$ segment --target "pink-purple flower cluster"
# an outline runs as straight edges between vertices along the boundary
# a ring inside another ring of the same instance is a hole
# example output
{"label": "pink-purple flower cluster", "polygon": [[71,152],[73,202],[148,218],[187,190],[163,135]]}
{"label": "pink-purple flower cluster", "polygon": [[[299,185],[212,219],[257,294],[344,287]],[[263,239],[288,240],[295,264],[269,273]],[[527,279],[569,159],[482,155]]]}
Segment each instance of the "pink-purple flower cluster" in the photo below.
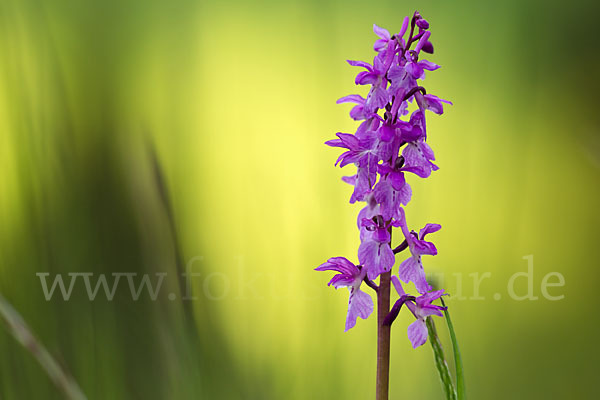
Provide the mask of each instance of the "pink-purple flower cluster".
{"label": "pink-purple flower cluster", "polygon": [[[427,93],[419,81],[425,79],[425,71],[433,71],[441,67],[424,59],[424,53],[433,54],[429,24],[417,11],[412,18],[405,17],[399,33],[393,35],[374,24],[374,32],[379,37],[374,44],[375,56],[372,64],[361,61],[347,61],[351,65],[365,69],[356,75],[355,84],[371,86],[366,98],[356,94],[340,98],[337,103],[355,103],[349,114],[354,120],[362,121],[354,134],[337,133],[337,139],[327,141],[327,145],[344,149],[336,163],[343,167],[352,163],[357,167],[356,174],[342,178],[354,187],[349,203],[362,202],[367,203],[357,216],[361,243],[358,250],[359,266],[342,257],[331,258],[315,270],[333,270],[339,273],[330,282],[335,288],[346,286],[351,290],[345,330],[354,327],[357,317],[365,319],[373,312],[373,300],[359,288],[363,282],[377,290],[377,286],[372,281],[381,274],[391,271],[396,262],[396,254],[408,248],[411,255],[400,263],[397,276],[391,278],[400,297],[390,314],[392,322],[402,305],[406,304],[418,320],[408,328],[408,334],[414,348],[421,345],[427,340],[427,330],[423,319],[429,315],[441,315],[441,307],[430,304],[442,295],[444,291],[433,291],[427,280],[421,258],[425,255],[437,255],[435,244],[425,240],[425,236],[442,228],[437,224],[427,224],[418,234],[408,228],[404,207],[411,201],[412,191],[407,179],[411,174],[425,179],[438,169],[433,152],[427,143],[426,110],[442,115],[444,103],[452,103]],[[394,250],[391,246],[392,227],[400,227],[405,241]],[[413,282],[420,296],[408,296],[401,287],[399,279],[406,283]]]}

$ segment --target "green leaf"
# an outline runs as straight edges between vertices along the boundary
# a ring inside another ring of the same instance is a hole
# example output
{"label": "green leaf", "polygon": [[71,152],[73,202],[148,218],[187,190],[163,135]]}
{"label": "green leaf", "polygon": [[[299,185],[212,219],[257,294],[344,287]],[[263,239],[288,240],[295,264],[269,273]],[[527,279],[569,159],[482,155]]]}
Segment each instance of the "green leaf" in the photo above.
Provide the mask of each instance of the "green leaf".
{"label": "green leaf", "polygon": [[[457,392],[458,400],[465,400],[466,396],[464,376],[463,369],[462,360],[458,343],[448,309],[445,310],[445,316],[449,331],[453,347],[455,364],[456,380]],[[445,307],[444,299],[441,299],[442,305]]]}
{"label": "green leaf", "polygon": [[431,317],[427,317],[426,322],[429,334],[429,340],[433,350],[435,362],[446,397],[447,400],[456,400],[456,394],[448,366],[446,362],[444,352],[436,330],[435,325]]}

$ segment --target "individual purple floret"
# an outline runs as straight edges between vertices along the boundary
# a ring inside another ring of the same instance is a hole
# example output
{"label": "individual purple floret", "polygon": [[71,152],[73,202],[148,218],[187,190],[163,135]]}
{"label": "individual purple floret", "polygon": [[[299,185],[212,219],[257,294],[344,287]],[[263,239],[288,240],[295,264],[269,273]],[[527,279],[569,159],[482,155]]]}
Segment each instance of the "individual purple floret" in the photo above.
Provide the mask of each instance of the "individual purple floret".
{"label": "individual purple floret", "polygon": [[361,242],[362,242],[358,250],[358,255],[359,261],[366,269],[368,278],[372,280],[377,278],[381,273],[390,271],[395,261],[395,257],[389,243],[391,238],[389,231],[389,225],[384,222],[380,215],[371,219],[362,219]]}
{"label": "individual purple floret", "polygon": [[399,268],[399,276],[405,283],[414,282],[418,292],[422,294],[432,289],[427,282],[421,259],[421,255],[437,255],[437,249],[433,243],[423,240],[427,234],[435,232],[441,229],[440,224],[428,224],[422,229],[418,235],[413,231],[409,232],[407,226],[403,209],[400,209],[400,218],[396,223],[401,229],[411,254],[411,256],[402,262]]}
{"label": "individual purple floret", "polygon": [[397,218],[401,205],[406,205],[410,202],[412,195],[412,191],[410,186],[405,180],[404,172],[414,172],[419,171],[409,167],[403,167],[404,161],[403,156],[396,159],[394,168],[387,165],[378,165],[378,171],[381,177],[374,189],[374,193],[375,199],[381,207],[381,215],[386,220],[390,220],[393,218]]}
{"label": "individual purple floret", "polygon": [[352,103],[356,104],[350,112],[350,116],[355,120],[363,120],[367,118],[367,114],[365,112],[365,105],[366,99],[359,95],[356,94],[352,95],[344,96],[336,101],[337,104]]}
{"label": "individual purple floret", "polygon": [[408,337],[414,349],[420,346],[426,342],[428,336],[428,332],[425,319],[430,315],[443,316],[444,307],[431,304],[434,301],[438,299],[444,294],[444,290],[433,291],[422,295],[418,297],[409,299],[409,296],[404,291],[399,280],[396,276],[392,276],[392,282],[397,291],[400,296],[400,301],[408,307],[417,320],[407,328]]}
{"label": "individual purple floret", "polygon": [[365,101],[365,112],[370,113],[375,112],[378,108],[382,108],[387,104],[389,96],[386,89],[388,82],[385,76],[387,72],[387,66],[384,59],[383,61],[380,57],[375,57],[372,65],[362,61],[346,60],[350,65],[362,67],[366,69],[358,74],[355,79],[355,83],[358,85],[373,85]]}
{"label": "individual purple floret", "polygon": [[336,289],[342,287],[348,287],[350,293],[348,310],[345,327],[345,332],[355,326],[357,317],[365,319],[373,312],[373,302],[371,296],[366,293],[361,291],[360,287],[366,275],[366,270],[355,265],[343,257],[335,257],[329,259],[314,270],[321,271],[325,271],[330,270],[339,272],[330,281],[328,285],[333,285]]}

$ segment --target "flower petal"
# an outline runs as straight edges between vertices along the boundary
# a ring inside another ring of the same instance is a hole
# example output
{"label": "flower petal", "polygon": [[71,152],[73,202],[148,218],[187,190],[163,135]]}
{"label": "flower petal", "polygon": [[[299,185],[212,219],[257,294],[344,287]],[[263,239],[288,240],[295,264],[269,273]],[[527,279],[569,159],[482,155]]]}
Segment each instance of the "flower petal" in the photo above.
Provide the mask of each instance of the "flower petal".
{"label": "flower petal", "polygon": [[412,62],[410,62],[406,64],[405,69],[414,79],[421,79],[424,74],[424,71],[422,67],[418,63]]}
{"label": "flower petal", "polygon": [[355,175],[351,176],[344,176],[341,178],[343,182],[347,183],[353,186],[355,185],[357,176]]}
{"label": "flower petal", "polygon": [[418,126],[412,126],[411,124],[410,128],[406,126],[403,130],[402,128],[402,132],[401,139],[407,142],[412,142],[417,140],[423,136],[423,132],[421,128]]}
{"label": "flower petal", "polygon": [[341,287],[347,287],[352,286],[355,280],[355,277],[351,275],[341,273],[336,275],[332,278],[328,284],[328,286],[332,286],[337,289]]}
{"label": "flower petal", "polygon": [[419,239],[423,240],[427,234],[433,233],[438,231],[442,228],[440,224],[426,224],[426,226],[420,230],[419,235]]}
{"label": "flower petal", "polygon": [[419,256],[412,256],[402,262],[400,266],[398,275],[400,279],[406,283],[413,282],[415,285],[419,293],[425,293],[431,290],[431,286],[427,282],[424,270]]}
{"label": "flower petal", "polygon": [[337,104],[348,103],[348,102],[353,103],[360,104],[364,104],[365,100],[361,95],[356,94],[352,94],[339,98],[336,102]]}
{"label": "flower petal", "polygon": [[366,293],[361,291],[360,289],[356,289],[356,291],[350,295],[348,311],[345,327],[345,332],[355,326],[357,318],[367,319],[373,311],[373,301],[370,295]]}
{"label": "flower petal", "polygon": [[[424,146],[421,145],[421,142],[409,142],[405,147],[402,152],[405,159],[405,168],[402,168],[408,172],[412,172],[423,178],[428,178],[431,174],[432,168],[431,163],[424,154],[423,151]],[[410,170],[408,168],[414,168]]]}
{"label": "flower petal", "polygon": [[422,48],[428,40],[431,34],[431,32],[430,31],[426,31],[420,39],[415,48],[415,52],[418,54],[421,50]]}
{"label": "flower petal", "polygon": [[387,179],[384,179],[377,183],[374,189],[374,194],[376,201],[380,204],[380,208],[381,214],[385,220],[388,220],[395,217],[398,212],[398,208],[400,207],[400,199],[397,193]]}
{"label": "flower petal", "polygon": [[352,263],[344,257],[332,257],[315,269],[317,271],[324,271],[331,270],[343,273],[352,275],[356,275],[360,272],[358,268]]}
{"label": "flower petal", "polygon": [[373,280],[382,273],[391,270],[395,260],[394,254],[388,243],[380,243],[374,240],[368,240],[361,243],[358,252],[359,262],[367,269],[367,275],[369,279]]}
{"label": "flower petal", "polygon": [[383,124],[379,129],[378,131],[380,139],[385,142],[389,142],[391,139],[395,137],[395,129],[394,127],[387,124]]}
{"label": "flower petal", "polygon": [[393,188],[397,191],[403,190],[402,189],[406,183],[403,172],[394,172],[389,175],[390,182]]}
{"label": "flower petal", "polygon": [[402,38],[406,32],[408,27],[409,21],[410,20],[408,16],[406,16],[403,21],[403,23],[401,29],[397,35],[398,38]]}
{"label": "flower petal", "polygon": [[407,330],[408,337],[414,349],[424,344],[427,340],[428,335],[428,331],[425,323],[422,319],[418,319],[410,325]]}
{"label": "flower petal", "polygon": [[429,28],[429,24],[428,21],[422,18],[421,18],[416,21],[416,25],[420,28],[425,30]]}
{"label": "flower petal", "polygon": [[364,111],[364,106],[362,105],[357,105],[351,109],[350,113],[350,117],[355,120],[362,120],[366,118],[367,117]]}
{"label": "flower petal", "polygon": [[444,295],[444,290],[442,289],[443,290],[432,291],[424,294],[416,298],[416,301],[419,306],[422,307],[426,306],[431,305],[432,302],[438,299],[443,295]]}
{"label": "flower petal", "polygon": [[385,49],[387,45],[389,42],[389,40],[385,39],[379,39],[374,42],[373,49],[378,52],[380,52]]}
{"label": "flower petal", "polygon": [[422,240],[415,240],[413,246],[410,250],[416,255],[437,255],[437,250],[434,244],[430,242]]}
{"label": "flower petal", "polygon": [[420,66],[426,70],[432,71],[436,70],[440,68],[440,65],[438,65],[434,63],[427,60],[420,60],[419,62]]}
{"label": "flower petal", "polygon": [[362,227],[362,220],[365,219],[371,220],[374,216],[380,214],[380,205],[375,202],[375,199],[373,199],[373,204],[369,204],[369,199],[373,197],[372,194],[366,196],[367,205],[359,212],[357,219],[357,223],[359,231]]}
{"label": "flower petal", "polygon": [[434,52],[434,48],[432,43],[428,40],[424,45],[423,44],[422,51],[426,53],[433,54]]}
{"label": "flower petal", "polygon": [[358,74],[357,75],[355,79],[355,84],[358,85],[374,84],[376,83],[379,76],[376,73],[368,71],[363,71]]}
{"label": "flower petal", "polygon": [[409,203],[412,197],[412,191],[411,186],[407,183],[405,183],[401,190],[398,192],[399,200],[400,203],[405,206]]}
{"label": "flower petal", "polygon": [[382,39],[390,40],[391,37],[389,31],[376,25],[377,24],[373,24],[373,29],[374,33]]}
{"label": "flower petal", "polygon": [[389,95],[386,89],[378,85],[372,86],[372,88],[367,97],[366,106],[368,112],[373,112],[377,108],[383,108],[388,103],[389,99]]}
{"label": "flower petal", "polygon": [[404,68],[394,64],[390,68],[387,73],[387,78],[391,80],[393,82],[402,79],[406,74],[406,72]]}
{"label": "flower petal", "polygon": [[373,70],[372,66],[368,63],[363,61],[347,60],[348,64],[349,64],[352,66],[357,66],[366,68],[369,71],[373,71]]}

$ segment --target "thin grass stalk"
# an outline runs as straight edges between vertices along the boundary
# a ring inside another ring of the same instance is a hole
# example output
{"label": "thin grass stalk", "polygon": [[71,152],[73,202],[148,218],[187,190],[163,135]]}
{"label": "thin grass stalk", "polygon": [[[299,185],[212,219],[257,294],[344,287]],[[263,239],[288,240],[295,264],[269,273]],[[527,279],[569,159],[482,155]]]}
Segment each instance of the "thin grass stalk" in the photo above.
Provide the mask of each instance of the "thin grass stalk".
{"label": "thin grass stalk", "polygon": [[446,361],[443,349],[436,330],[435,325],[431,317],[427,317],[426,322],[429,334],[429,340],[433,350],[435,363],[442,385],[447,400],[456,400],[457,396],[447,362]]}
{"label": "thin grass stalk", "polygon": [[38,362],[56,386],[65,396],[69,400],[86,400],[86,398],[76,381],[72,378],[52,356],[33,334],[21,316],[4,297],[0,294],[0,318],[6,326],[8,331]]}

